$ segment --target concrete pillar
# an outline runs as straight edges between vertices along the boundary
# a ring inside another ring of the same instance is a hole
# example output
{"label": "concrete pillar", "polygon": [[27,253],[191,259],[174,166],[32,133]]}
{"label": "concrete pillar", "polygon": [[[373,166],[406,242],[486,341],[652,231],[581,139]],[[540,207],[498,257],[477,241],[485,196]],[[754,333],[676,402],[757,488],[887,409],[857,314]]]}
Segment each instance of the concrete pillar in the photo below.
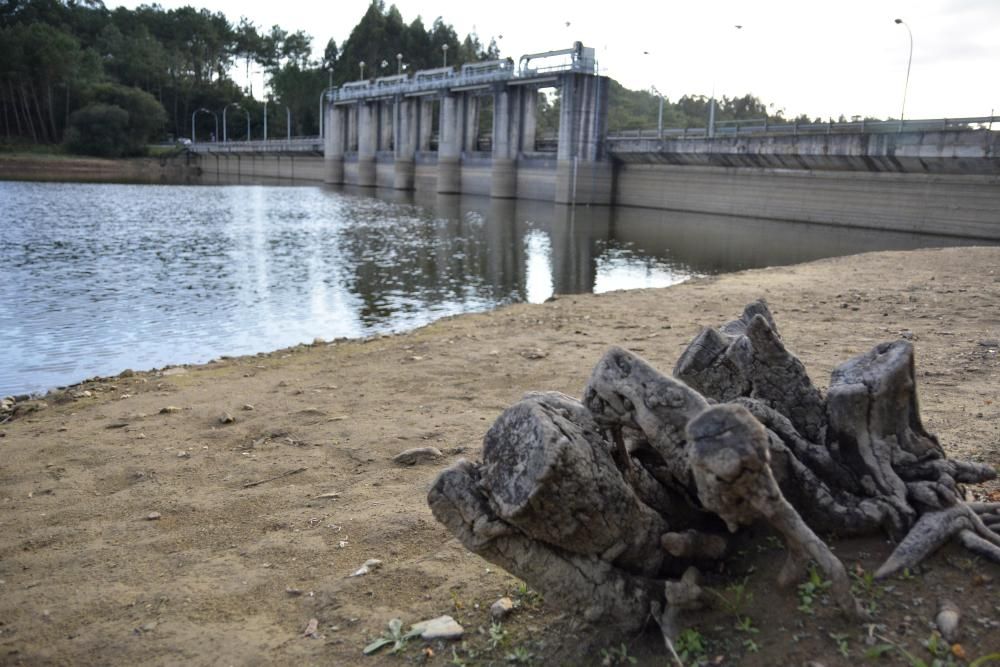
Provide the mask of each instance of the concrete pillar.
{"label": "concrete pillar", "polygon": [[329,103],[326,108],[326,117],[325,124],[326,134],[324,140],[324,163],[325,167],[324,182],[331,184],[340,184],[344,182],[344,143],[346,132],[345,121],[346,113],[344,108]]}
{"label": "concrete pillar", "polygon": [[376,115],[375,103],[367,103],[362,101],[357,104],[358,124],[358,185],[364,187],[375,187],[377,183],[376,178],[376,164],[375,160],[376,150]]}
{"label": "concrete pillar", "polygon": [[417,120],[418,104],[415,100],[399,97],[396,101],[395,131],[394,150],[394,188],[400,190],[414,190],[415,178],[415,154],[417,147],[417,134],[418,124]]}
{"label": "concrete pillar", "polygon": [[385,151],[392,150],[392,142],[394,130],[393,125],[393,116],[395,109],[395,105],[392,101],[386,100],[376,102],[378,110],[378,141],[377,150]]}
{"label": "concrete pillar", "polygon": [[418,112],[418,133],[417,138],[419,151],[430,151],[433,126],[433,99],[420,98]]}
{"label": "concrete pillar", "polygon": [[537,122],[537,110],[538,90],[534,88],[524,88],[521,93],[521,124],[522,132],[520,152],[534,152],[536,148]]}
{"label": "concrete pillar", "polygon": [[612,166],[604,151],[603,138],[606,129],[608,86],[608,77],[571,73],[561,74],[560,119],[555,196],[555,203],[610,204],[612,200]]}
{"label": "concrete pillar", "polygon": [[437,193],[461,193],[461,169],[460,165],[461,149],[460,145],[461,137],[460,117],[458,106],[459,98],[451,94],[444,94],[441,99],[441,108],[439,128],[438,167],[438,176]]}
{"label": "concrete pillar", "polygon": [[501,85],[494,93],[492,165],[491,176],[491,196],[495,198],[516,198],[517,182],[516,160],[520,145],[520,117],[521,87]]}
{"label": "concrete pillar", "polygon": [[478,150],[478,146],[480,101],[478,96],[470,93],[466,93],[461,95],[463,110],[463,133],[461,150],[470,151],[474,151]]}
{"label": "concrete pillar", "polygon": [[358,104],[351,104],[347,110],[347,122],[348,126],[347,133],[347,151],[356,152],[358,149]]}

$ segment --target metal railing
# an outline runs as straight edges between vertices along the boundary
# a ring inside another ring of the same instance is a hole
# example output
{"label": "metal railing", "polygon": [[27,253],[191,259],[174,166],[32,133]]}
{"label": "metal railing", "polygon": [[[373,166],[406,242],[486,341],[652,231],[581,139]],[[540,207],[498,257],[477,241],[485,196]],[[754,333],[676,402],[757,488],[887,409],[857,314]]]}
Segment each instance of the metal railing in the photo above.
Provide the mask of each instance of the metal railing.
{"label": "metal railing", "polygon": [[304,136],[287,139],[277,139],[242,141],[214,142],[200,142],[192,143],[186,146],[189,151],[197,153],[295,153],[322,152],[324,148],[322,136]]}
{"label": "metal railing", "polygon": [[[388,97],[398,95],[414,96],[454,88],[472,87],[513,80],[528,80],[552,74],[571,71],[596,75],[596,62],[591,58],[574,58],[571,62],[536,68],[523,67],[516,70],[512,59],[468,63],[464,65],[457,72],[452,66],[418,71],[411,76],[399,75],[346,83],[338,88],[331,88],[326,91],[327,100],[333,103],[369,98]],[[567,54],[573,50],[564,50]]]}
{"label": "metal railing", "polygon": [[[862,121],[813,123],[777,122],[766,119],[756,119],[716,122],[714,130],[714,138],[722,138],[751,135],[848,134],[976,130],[981,129],[992,130],[994,122],[1000,131],[1000,116],[983,116],[978,117],[874,121]],[[624,130],[609,133],[606,138],[609,142],[643,139],[701,139],[710,138],[709,127],[688,128],[650,129]]]}

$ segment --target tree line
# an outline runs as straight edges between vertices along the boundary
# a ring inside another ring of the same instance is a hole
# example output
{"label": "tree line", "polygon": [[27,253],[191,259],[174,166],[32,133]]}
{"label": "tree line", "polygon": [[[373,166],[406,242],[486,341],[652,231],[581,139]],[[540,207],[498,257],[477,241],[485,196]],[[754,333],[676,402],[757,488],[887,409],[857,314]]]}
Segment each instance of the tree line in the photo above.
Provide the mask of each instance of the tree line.
{"label": "tree line", "polygon": [[[331,38],[321,59],[312,59],[312,37],[303,31],[289,32],[277,25],[265,30],[244,17],[234,24],[222,13],[189,7],[167,10],[155,4],[109,10],[101,0],[0,0],[0,132],[6,143],[66,144],[74,152],[114,156],[139,154],[148,142],[192,136],[205,140],[216,131],[215,119],[228,104],[227,124],[232,137],[246,137],[248,114],[251,138],[262,137],[265,104],[271,136],[283,133],[289,113],[294,135],[319,134],[319,97],[324,88],[360,77],[359,61],[366,62],[366,78],[391,74],[404,65],[408,71],[440,66],[446,44],[449,65],[499,56],[494,42],[484,47],[473,33],[460,40],[454,28],[438,17],[428,29],[419,17],[407,25],[396,7],[374,0],[341,48]],[[232,76],[240,69],[246,78],[262,71],[268,82],[268,94],[239,86]]]}

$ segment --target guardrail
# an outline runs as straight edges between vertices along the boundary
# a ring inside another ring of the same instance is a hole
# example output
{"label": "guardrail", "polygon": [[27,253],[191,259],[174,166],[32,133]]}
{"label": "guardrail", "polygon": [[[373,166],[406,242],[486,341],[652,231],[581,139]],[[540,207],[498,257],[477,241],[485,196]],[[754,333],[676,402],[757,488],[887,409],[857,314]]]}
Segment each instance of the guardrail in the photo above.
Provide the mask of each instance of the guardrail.
{"label": "guardrail", "polygon": [[[714,138],[750,135],[781,135],[857,133],[885,133],[970,130],[983,129],[992,130],[994,122],[1000,127],[1000,116],[904,120],[835,122],[802,124],[793,122],[774,122],[767,119],[757,119],[717,122],[714,131]],[[708,127],[692,128],[666,128],[661,131],[657,129],[625,130],[607,134],[606,140],[610,142],[643,139],[711,139]]]}
{"label": "guardrail", "polygon": [[472,87],[513,80],[528,80],[563,72],[596,73],[596,66],[592,60],[576,59],[569,63],[538,68],[526,68],[516,69],[511,59],[464,64],[458,72],[452,66],[414,72],[412,77],[398,75],[366,81],[349,82],[338,88],[331,88],[324,91],[328,101],[335,103],[367,98],[388,97],[397,95],[414,96],[452,88]]}
{"label": "guardrail", "polygon": [[303,136],[290,139],[277,139],[242,141],[212,142],[200,142],[188,144],[186,147],[189,151],[197,153],[310,153],[323,152],[324,148],[322,136]]}

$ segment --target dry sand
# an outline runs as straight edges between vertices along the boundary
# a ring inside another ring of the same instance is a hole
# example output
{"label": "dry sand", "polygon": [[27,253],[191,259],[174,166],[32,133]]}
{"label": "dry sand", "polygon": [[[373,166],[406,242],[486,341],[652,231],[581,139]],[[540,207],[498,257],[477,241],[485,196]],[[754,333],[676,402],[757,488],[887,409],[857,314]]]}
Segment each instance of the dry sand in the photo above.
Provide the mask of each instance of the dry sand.
{"label": "dry sand", "polygon": [[[914,341],[923,418],[950,455],[1000,465],[997,342],[1000,324],[1000,248],[961,248],[857,256],[708,278],[665,289],[561,297],[542,305],[515,305],[494,312],[450,318],[405,335],[304,346],[269,354],[85,382],[30,413],[28,402],[0,431],[0,664],[296,665],[413,664],[597,663],[621,647],[645,664],[669,664],[656,634],[625,638],[586,627],[494,566],[466,552],[431,516],[424,497],[438,470],[461,457],[477,458],[483,433],[503,409],[529,390],[557,390],[578,396],[593,365],[610,344],[627,346],[666,372],[701,326],[715,326],[738,315],[745,303],[762,296],[769,301],[785,340],[823,387],[836,363],[905,334]],[[962,647],[968,658],[1000,650],[1000,568],[950,548],[935,556],[922,573],[871,593],[879,605],[874,628],[846,621],[822,604],[812,615],[799,610],[796,591],[773,591],[774,554],[761,547],[730,566],[718,585],[746,580],[757,597],[743,610],[760,632],[739,632],[724,609],[691,618],[707,646],[686,658],[719,664],[856,664],[880,634],[929,661],[926,641],[939,596],[956,596],[964,611]],[[411,641],[401,654],[364,657],[360,651],[395,616],[409,623],[449,613],[466,627],[465,643]],[[883,539],[837,546],[849,567],[871,569],[892,549]],[[402,468],[391,461],[399,451],[433,445],[445,454],[435,462]],[[510,620],[490,636],[489,605],[506,592],[519,604]],[[347,577],[370,557],[384,564],[368,576]],[[316,637],[302,637],[310,619],[318,619]],[[998,496],[996,482],[975,492]],[[886,664],[903,659],[889,650]]]}

